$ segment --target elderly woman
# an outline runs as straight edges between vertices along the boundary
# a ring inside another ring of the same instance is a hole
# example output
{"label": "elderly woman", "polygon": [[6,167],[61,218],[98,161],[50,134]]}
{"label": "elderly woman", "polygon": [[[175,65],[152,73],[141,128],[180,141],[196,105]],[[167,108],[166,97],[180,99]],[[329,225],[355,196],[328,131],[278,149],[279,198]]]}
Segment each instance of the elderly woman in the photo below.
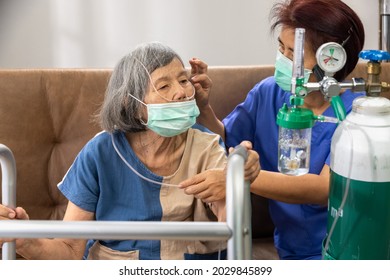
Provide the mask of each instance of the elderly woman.
{"label": "elderly woman", "polygon": [[[122,58],[113,71],[99,117],[100,122],[104,131],[94,137],[81,151],[58,187],[69,201],[64,220],[69,221],[81,220],[116,221],[214,221],[224,219],[225,203],[223,199],[209,204],[193,196],[185,194],[183,189],[178,188],[180,182],[207,169],[224,169],[226,162],[225,150],[220,144],[219,136],[192,128],[199,113],[194,97],[195,92],[181,59],[172,49],[159,43],[142,44],[128,55]],[[17,240],[17,253],[28,259],[132,259],[211,259],[216,258],[221,247],[220,241],[130,240],[119,241],[111,240],[33,239]],[[28,219],[27,213],[20,207],[13,210],[0,205],[0,219]],[[253,181],[259,172],[258,155],[251,151],[245,174]]]}

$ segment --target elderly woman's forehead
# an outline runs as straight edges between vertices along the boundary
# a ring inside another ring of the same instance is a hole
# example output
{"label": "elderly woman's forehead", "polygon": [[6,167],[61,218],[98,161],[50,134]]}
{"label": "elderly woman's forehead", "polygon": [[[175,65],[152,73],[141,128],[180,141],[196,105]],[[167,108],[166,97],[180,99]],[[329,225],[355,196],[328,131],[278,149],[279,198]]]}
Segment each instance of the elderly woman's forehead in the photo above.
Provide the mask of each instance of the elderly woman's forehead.
{"label": "elderly woman's forehead", "polygon": [[155,69],[151,74],[152,74],[152,76],[160,74],[168,73],[172,72],[174,73],[179,72],[183,72],[184,70],[185,74],[187,71],[179,59],[175,58],[168,64]]}

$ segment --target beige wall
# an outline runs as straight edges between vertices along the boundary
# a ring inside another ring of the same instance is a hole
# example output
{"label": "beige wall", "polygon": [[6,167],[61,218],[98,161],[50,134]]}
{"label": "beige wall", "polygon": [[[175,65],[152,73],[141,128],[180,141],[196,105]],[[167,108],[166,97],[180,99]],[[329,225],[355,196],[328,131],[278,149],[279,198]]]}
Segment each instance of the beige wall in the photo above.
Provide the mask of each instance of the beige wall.
{"label": "beige wall", "polygon": [[[140,42],[155,40],[167,43],[179,52],[185,61],[194,56],[204,59],[211,65],[228,65],[273,64],[275,55],[276,42],[269,32],[268,14],[274,0],[65,0],[0,0],[0,68],[18,68],[85,67],[89,68],[112,67],[118,59]],[[363,20],[366,28],[366,49],[378,49],[379,4],[377,0],[345,0],[345,2],[354,8]]]}

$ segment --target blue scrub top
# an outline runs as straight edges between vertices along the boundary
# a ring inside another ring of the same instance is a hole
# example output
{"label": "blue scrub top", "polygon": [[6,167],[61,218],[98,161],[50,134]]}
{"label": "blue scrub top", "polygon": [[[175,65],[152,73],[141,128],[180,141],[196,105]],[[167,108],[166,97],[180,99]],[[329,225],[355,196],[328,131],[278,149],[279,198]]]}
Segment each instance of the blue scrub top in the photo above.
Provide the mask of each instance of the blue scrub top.
{"label": "blue scrub top", "polygon": [[[278,126],[276,122],[277,113],[284,103],[290,106],[289,100],[292,93],[283,91],[276,83],[274,77],[269,77],[256,85],[248,94],[244,102],[240,104],[224,119],[226,143],[227,147],[233,147],[245,139],[251,141],[255,150],[259,153],[261,166],[263,170],[278,172]],[[278,252],[281,259],[321,259],[322,242],[326,234],[327,218],[327,207],[322,205],[308,204],[292,204],[269,200],[270,214],[275,226],[274,240]],[[310,173],[319,174],[325,164],[330,165],[330,149],[332,137],[337,125],[333,123],[325,123],[317,122],[312,128]],[[347,91],[340,95],[348,114],[351,110],[353,100],[357,97],[363,95],[363,93],[358,94]],[[322,114],[331,117],[335,117],[334,110],[330,107]]]}

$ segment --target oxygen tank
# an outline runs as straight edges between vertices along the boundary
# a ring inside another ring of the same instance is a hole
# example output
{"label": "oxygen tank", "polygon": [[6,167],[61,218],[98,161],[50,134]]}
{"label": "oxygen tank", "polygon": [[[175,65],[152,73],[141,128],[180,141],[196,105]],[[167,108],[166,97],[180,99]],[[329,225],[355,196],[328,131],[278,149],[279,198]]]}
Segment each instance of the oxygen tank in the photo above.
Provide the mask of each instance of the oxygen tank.
{"label": "oxygen tank", "polygon": [[390,100],[383,97],[361,97],[354,100],[352,111],[337,128],[332,139],[331,148],[331,163],[330,188],[328,206],[328,223],[327,230],[328,234],[324,241],[323,248],[323,259],[390,259]]}

